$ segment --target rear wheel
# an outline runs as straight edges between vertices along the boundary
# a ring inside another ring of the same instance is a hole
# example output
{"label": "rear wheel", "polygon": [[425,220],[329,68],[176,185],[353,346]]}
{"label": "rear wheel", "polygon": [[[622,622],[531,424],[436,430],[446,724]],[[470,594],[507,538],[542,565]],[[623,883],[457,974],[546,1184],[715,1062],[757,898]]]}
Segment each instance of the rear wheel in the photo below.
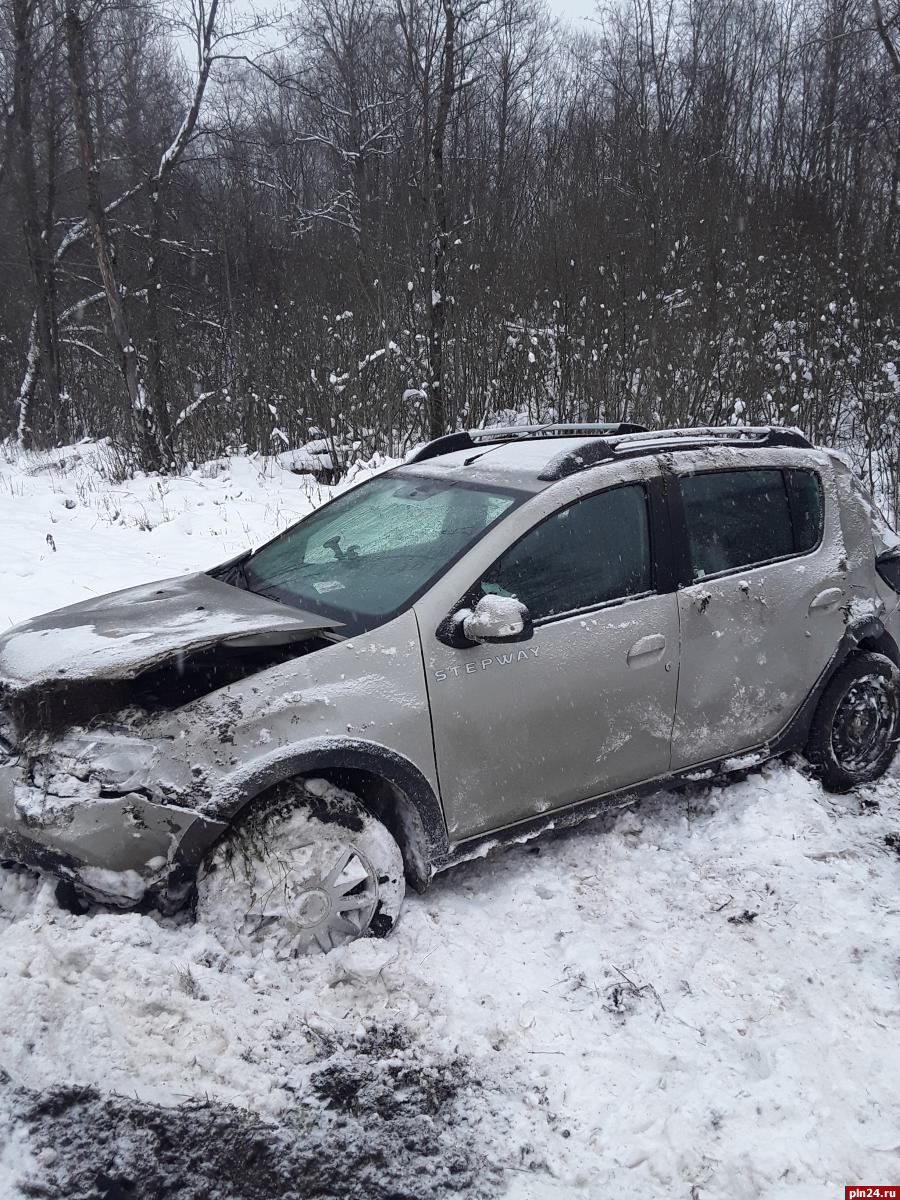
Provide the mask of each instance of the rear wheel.
{"label": "rear wheel", "polygon": [[197,879],[197,915],[230,951],[258,953],[268,948],[278,959],[327,951],[359,937],[386,936],[398,919],[405,890],[402,854],[394,838],[352,795],[321,780],[299,780],[282,785],[271,804],[253,811],[215,848]]}
{"label": "rear wheel", "polygon": [[884,773],[894,757],[900,732],[900,670],[886,657],[876,653],[865,652],[854,655],[839,668],[825,690],[814,717],[805,756],[817,770],[825,787],[834,792],[845,792],[860,784],[872,781]]}

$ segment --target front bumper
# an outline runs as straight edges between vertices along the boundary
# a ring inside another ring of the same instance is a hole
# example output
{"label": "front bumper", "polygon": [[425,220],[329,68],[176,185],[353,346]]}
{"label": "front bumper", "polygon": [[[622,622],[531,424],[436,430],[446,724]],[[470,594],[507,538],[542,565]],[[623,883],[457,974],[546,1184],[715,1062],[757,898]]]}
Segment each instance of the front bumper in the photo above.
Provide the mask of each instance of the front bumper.
{"label": "front bumper", "polygon": [[168,908],[176,908],[188,893],[195,871],[207,849],[216,841],[226,826],[188,809],[156,803],[137,791],[115,796],[61,797],[42,793],[28,780],[25,759],[6,758],[0,765],[0,857],[74,883],[77,888],[97,900],[122,907],[132,907],[148,898]]}

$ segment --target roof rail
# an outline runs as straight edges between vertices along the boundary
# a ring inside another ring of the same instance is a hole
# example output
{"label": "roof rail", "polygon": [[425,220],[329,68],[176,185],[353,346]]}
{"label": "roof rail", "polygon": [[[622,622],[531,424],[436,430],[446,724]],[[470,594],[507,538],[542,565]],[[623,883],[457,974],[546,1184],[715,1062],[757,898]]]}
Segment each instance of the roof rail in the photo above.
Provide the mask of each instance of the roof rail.
{"label": "roof rail", "polygon": [[812,449],[813,445],[798,428],[767,426],[724,426],[712,427],[678,428],[630,432],[620,436],[607,436],[556,456],[539,473],[538,478],[543,481],[556,481],[612,458],[680,449],[684,450],[719,444],[743,448],[754,447],[762,448],[785,447]]}
{"label": "roof rail", "polygon": [[640,431],[628,436],[628,445],[651,440],[655,445],[668,440],[678,443],[685,441],[736,444],[749,444],[769,447],[780,446],[809,449],[813,448],[813,444],[798,428],[770,425],[753,426],[745,425],[728,426],[704,426],[667,428]]}
{"label": "roof rail", "polygon": [[582,436],[595,438],[619,436],[649,432],[646,426],[629,422],[609,423],[555,423],[551,424],[478,428],[451,433],[430,441],[416,450],[406,459],[406,463],[415,463],[458,451],[509,441]]}

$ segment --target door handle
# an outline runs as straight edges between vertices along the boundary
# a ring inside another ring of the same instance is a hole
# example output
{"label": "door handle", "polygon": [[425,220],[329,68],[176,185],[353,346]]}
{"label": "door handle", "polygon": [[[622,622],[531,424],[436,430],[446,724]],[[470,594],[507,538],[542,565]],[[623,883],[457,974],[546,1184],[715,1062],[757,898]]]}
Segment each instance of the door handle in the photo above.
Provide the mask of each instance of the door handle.
{"label": "door handle", "polygon": [[844,593],[841,588],[834,587],[822,591],[815,596],[809,605],[809,612],[820,610],[830,611],[838,606],[843,598]]}
{"label": "door handle", "polygon": [[626,660],[629,666],[639,666],[648,665],[652,661],[658,660],[664,652],[666,647],[666,638],[661,634],[646,635],[631,646],[627,654]]}

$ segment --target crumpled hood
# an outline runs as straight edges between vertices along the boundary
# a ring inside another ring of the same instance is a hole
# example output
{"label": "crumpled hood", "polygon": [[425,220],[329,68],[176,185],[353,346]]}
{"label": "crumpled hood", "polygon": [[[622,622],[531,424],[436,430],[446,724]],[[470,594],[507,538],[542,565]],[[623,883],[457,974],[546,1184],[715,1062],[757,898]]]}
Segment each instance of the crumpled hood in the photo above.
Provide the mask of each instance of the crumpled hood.
{"label": "crumpled hood", "polygon": [[75,681],[96,678],[128,680],[162,661],[221,643],[252,643],[255,639],[286,640],[337,626],[341,623],[299,610],[198,573],[132,588],[63,608],[22,623],[0,637],[0,687],[13,692],[49,682]]}

